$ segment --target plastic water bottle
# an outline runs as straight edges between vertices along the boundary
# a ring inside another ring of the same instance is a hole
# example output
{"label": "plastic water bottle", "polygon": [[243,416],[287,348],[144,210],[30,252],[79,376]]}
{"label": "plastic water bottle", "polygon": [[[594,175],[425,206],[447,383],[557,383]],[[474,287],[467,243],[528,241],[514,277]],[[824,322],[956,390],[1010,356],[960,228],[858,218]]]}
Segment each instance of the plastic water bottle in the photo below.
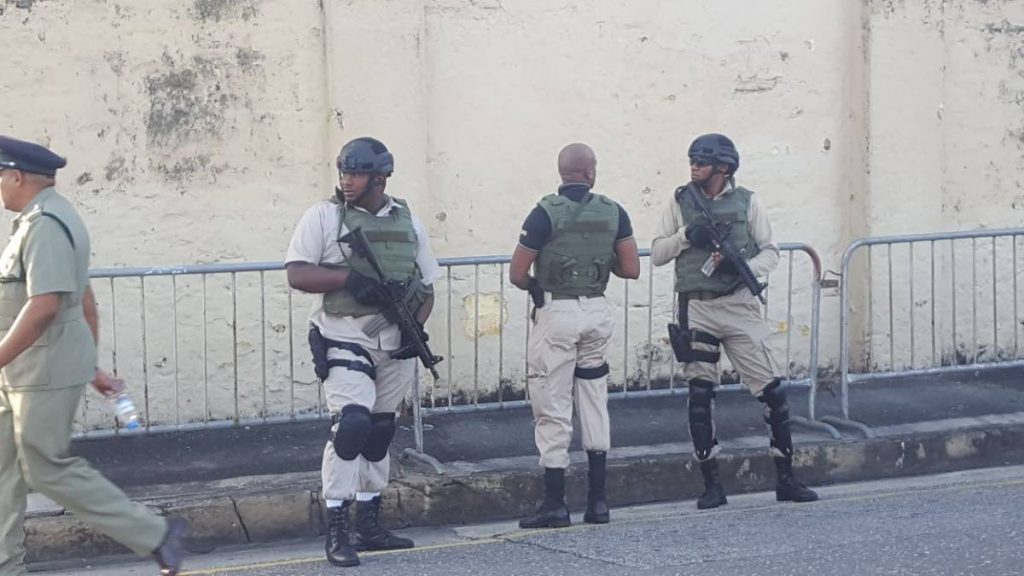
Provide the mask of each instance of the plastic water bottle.
{"label": "plastic water bottle", "polygon": [[117,419],[121,426],[128,430],[138,429],[141,425],[141,420],[138,411],[134,402],[130,396],[126,391],[122,391],[110,397],[115,407]]}

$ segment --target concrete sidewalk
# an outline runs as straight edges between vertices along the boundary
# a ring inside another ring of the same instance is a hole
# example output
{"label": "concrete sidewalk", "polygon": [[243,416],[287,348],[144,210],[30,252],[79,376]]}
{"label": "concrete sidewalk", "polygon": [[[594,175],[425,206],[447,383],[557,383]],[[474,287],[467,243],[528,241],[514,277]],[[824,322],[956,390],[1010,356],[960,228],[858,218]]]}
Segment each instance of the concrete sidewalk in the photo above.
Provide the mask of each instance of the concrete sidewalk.
{"label": "concrete sidewalk", "polygon": [[[193,525],[192,550],[201,551],[224,545],[317,535],[325,529],[319,492],[319,458],[326,436],[325,423],[301,423],[241,429],[76,442],[74,452],[84,455],[131,494],[157,509],[187,517]],[[802,479],[811,485],[1024,463],[1024,396],[1018,371],[1002,370],[929,379],[906,379],[860,385],[851,391],[852,416],[872,426],[876,436],[870,439],[846,428],[838,441],[824,432],[796,428],[797,466]],[[535,508],[541,488],[528,408],[505,411],[434,415],[428,418],[424,449],[443,464],[444,475],[409,457],[395,457],[395,481],[386,495],[387,519],[393,526],[456,524],[512,518]],[[609,496],[613,505],[695,498],[703,488],[690,454],[684,396],[616,401],[611,404],[614,447],[609,459]],[[731,493],[770,489],[775,481],[760,404],[743,391],[719,394],[715,415],[723,448],[723,476]],[[125,552],[43,498],[34,498],[28,528],[30,561],[62,560]],[[578,509],[585,503],[585,458],[576,439],[567,489],[571,506]],[[821,391],[818,415],[838,414],[838,400]],[[412,435],[406,421],[396,439],[396,455],[412,443]],[[794,414],[806,412],[805,391],[790,391]]]}

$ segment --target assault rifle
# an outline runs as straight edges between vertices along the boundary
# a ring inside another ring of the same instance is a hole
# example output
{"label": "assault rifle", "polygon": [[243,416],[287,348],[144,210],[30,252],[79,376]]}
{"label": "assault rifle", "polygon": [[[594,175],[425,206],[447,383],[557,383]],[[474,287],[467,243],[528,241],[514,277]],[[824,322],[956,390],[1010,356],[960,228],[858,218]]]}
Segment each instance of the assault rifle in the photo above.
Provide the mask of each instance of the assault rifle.
{"label": "assault rifle", "polygon": [[355,253],[366,259],[374,271],[381,286],[379,295],[384,303],[384,316],[390,321],[397,324],[404,338],[412,343],[392,353],[392,359],[411,351],[431,373],[435,380],[441,378],[435,366],[442,361],[443,357],[434,355],[427,344],[427,337],[406,301],[408,286],[402,282],[387,280],[365,234],[358,226],[340,238],[340,242],[348,244]]}
{"label": "assault rifle", "polygon": [[[766,299],[762,294],[768,283],[761,283],[752,272],[746,260],[729,237],[731,230],[732,223],[717,223],[713,220],[705,202],[696,186],[690,185],[687,189],[697,207],[708,221],[711,243],[714,249],[722,255],[723,259],[731,264],[736,270],[741,280],[754,296],[758,298],[762,304],[766,304]],[[708,275],[715,270],[712,268],[704,273]]]}

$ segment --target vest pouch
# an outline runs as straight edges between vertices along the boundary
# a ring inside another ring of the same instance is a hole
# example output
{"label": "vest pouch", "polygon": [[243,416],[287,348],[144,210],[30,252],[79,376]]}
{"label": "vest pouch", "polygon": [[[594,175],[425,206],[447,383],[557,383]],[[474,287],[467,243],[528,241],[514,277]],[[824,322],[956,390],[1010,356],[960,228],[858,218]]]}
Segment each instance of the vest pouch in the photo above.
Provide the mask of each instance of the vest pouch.
{"label": "vest pouch", "polygon": [[345,289],[341,289],[323,294],[323,308],[326,313],[336,316],[345,316],[358,317],[376,314],[380,313],[380,308],[371,306],[367,306],[357,302],[350,292]]}
{"label": "vest pouch", "polygon": [[614,262],[614,258],[600,258],[594,258],[591,268],[591,273],[589,277],[592,281],[598,282],[602,284],[606,283],[609,274]]}
{"label": "vest pouch", "polygon": [[557,258],[558,268],[552,271],[554,277],[548,279],[559,285],[564,285],[569,283],[573,278],[574,268],[578,261],[571,256],[557,253],[552,255]]}

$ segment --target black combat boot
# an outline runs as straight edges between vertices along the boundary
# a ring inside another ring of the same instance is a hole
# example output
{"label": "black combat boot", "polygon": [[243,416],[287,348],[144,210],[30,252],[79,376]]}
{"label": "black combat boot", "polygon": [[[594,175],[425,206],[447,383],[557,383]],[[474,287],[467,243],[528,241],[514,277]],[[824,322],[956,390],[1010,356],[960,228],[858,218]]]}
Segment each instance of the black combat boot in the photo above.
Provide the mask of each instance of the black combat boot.
{"label": "black combat boot", "polygon": [[777,501],[809,502],[818,500],[818,495],[812,490],[808,488],[797,480],[793,474],[791,457],[775,457],[774,460],[777,471],[777,478],[776,495]]}
{"label": "black combat boot", "polygon": [[522,529],[545,528],[557,528],[570,526],[570,516],[564,501],[565,468],[545,468],[545,498],[537,512],[520,520],[519,525]]}
{"label": "black combat boot", "polygon": [[355,549],[359,551],[372,550],[382,550],[405,549],[414,547],[414,542],[410,539],[398,536],[383,527],[379,523],[381,504],[380,495],[368,501],[358,501],[356,505],[356,519],[354,539]]}
{"label": "black combat boot", "polygon": [[168,530],[161,545],[153,552],[153,556],[161,568],[161,576],[176,576],[179,572],[185,552],[184,543],[189,531],[188,524],[184,519],[175,517],[168,519]]}
{"label": "black combat boot", "polygon": [[357,554],[350,542],[350,533],[349,510],[351,501],[344,501],[341,506],[328,508],[329,522],[325,547],[327,559],[333,566],[346,567],[358,566],[360,562]]}
{"label": "black combat boot", "polygon": [[698,499],[697,504],[698,509],[708,509],[715,508],[728,503],[720,477],[718,463],[716,457],[699,463],[705,486],[705,493]]}
{"label": "black combat boot", "polygon": [[589,468],[588,475],[588,503],[584,518],[585,523],[602,524],[610,522],[610,515],[606,500],[606,461],[607,453],[603,451],[588,451]]}

